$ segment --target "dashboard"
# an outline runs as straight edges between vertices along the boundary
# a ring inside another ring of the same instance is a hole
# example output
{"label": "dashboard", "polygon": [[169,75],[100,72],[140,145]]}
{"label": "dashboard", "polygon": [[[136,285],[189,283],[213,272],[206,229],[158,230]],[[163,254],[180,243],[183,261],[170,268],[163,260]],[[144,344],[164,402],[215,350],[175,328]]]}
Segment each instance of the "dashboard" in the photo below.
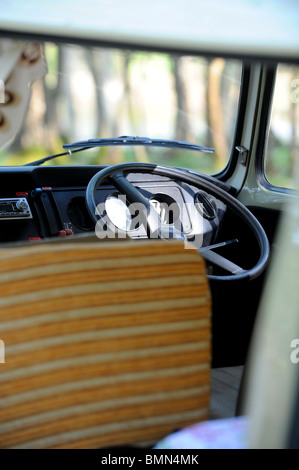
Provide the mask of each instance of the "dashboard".
{"label": "dashboard", "polygon": [[[145,227],[138,222],[138,217],[132,211],[124,196],[108,181],[103,183],[96,191],[96,203],[102,208],[101,223],[96,226],[87,209],[85,200],[86,188],[91,178],[103,167],[97,166],[51,166],[37,167],[3,167],[0,172],[0,243],[19,241],[35,241],[56,237],[65,237],[94,231],[99,238],[104,238],[106,228],[103,221],[108,220],[120,231],[126,231],[130,237],[135,239],[147,237]],[[175,229],[181,232],[187,240],[194,242],[198,247],[214,243],[227,207],[223,202],[192,185],[163,176],[145,173],[132,173],[127,175],[127,179],[148,199],[160,218],[164,229],[171,233]]]}

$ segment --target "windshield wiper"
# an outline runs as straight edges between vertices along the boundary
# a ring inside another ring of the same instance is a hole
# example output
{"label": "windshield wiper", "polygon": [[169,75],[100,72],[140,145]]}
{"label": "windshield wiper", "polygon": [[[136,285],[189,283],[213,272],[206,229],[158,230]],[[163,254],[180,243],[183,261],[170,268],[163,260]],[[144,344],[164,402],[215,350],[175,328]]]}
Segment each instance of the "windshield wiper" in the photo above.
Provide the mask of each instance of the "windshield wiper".
{"label": "windshield wiper", "polygon": [[156,139],[152,139],[145,137],[122,136],[115,138],[110,138],[92,139],[80,141],[71,144],[67,144],[63,145],[63,148],[73,151],[73,149],[78,149],[84,147],[98,147],[107,146],[126,145],[131,146],[138,145],[159,147],[174,148],[179,148],[202,152],[210,153],[214,153],[215,149],[213,148],[203,146],[182,141],[174,140]]}
{"label": "windshield wiper", "polygon": [[121,136],[122,137],[112,138],[92,139],[80,141],[70,144],[64,144],[62,147],[68,151],[52,155],[46,157],[29,163],[23,166],[37,166],[55,158],[66,155],[97,147],[123,145],[131,146],[138,145],[159,147],[172,148],[178,148],[208,153],[214,153],[216,149],[212,148],[177,140],[153,139],[143,137]]}
{"label": "windshield wiper", "polygon": [[22,165],[24,166],[38,166],[48,161],[61,156],[70,155],[73,153],[79,152],[91,148],[90,145],[89,147],[81,148],[71,151],[73,152],[68,151],[56,154],[51,155],[35,161]]}

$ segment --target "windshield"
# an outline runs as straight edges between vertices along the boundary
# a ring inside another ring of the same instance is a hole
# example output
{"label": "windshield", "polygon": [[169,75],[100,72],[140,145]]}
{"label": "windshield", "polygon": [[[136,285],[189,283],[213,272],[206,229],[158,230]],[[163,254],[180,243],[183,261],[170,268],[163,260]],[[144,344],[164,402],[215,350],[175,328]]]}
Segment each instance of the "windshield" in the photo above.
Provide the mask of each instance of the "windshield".
{"label": "windshield", "polygon": [[[242,61],[151,52],[92,47],[64,44],[45,43],[28,45],[26,71],[35,68],[35,76],[23,80],[31,92],[23,115],[17,109],[26,98],[22,92],[20,62],[3,78],[4,100],[0,101],[0,140],[9,125],[16,128],[13,136],[0,150],[0,165],[23,165],[50,155],[63,152],[63,145],[87,139],[114,138],[121,136],[131,136],[184,141],[215,149],[214,153],[193,152],[185,148],[160,148],[145,146],[106,146],[56,158],[46,163],[52,165],[87,164],[112,164],[137,161],[156,163],[193,169],[210,174],[216,173],[225,167],[229,159],[234,133],[240,89],[242,66]],[[0,39],[0,63],[6,50],[7,61],[8,40]],[[41,53],[39,67],[37,71],[37,50]],[[21,114],[23,122],[16,122]],[[20,80],[14,79],[14,75],[18,75]]]}

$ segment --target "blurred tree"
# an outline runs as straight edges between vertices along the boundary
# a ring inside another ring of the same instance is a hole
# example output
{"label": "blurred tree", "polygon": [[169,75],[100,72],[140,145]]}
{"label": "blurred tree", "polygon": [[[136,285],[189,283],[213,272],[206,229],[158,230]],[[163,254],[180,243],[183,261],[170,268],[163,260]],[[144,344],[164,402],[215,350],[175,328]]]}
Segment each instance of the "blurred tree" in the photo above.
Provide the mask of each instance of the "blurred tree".
{"label": "blurred tree", "polygon": [[[123,113],[127,114],[128,121],[130,124],[130,133],[134,135],[139,135],[138,126],[138,120],[135,115],[134,110],[135,109],[132,102],[132,94],[130,74],[130,64],[133,58],[133,53],[129,51],[125,51],[123,58],[122,75],[124,85],[123,90],[123,102],[126,106],[122,106]],[[143,162],[147,162],[148,160],[146,147],[139,146],[135,146],[133,149],[136,161]]]}
{"label": "blurred tree", "polygon": [[183,57],[173,55],[172,60],[173,58],[172,66],[176,96],[177,104],[177,111],[175,125],[175,139],[179,140],[188,141],[192,140],[190,133],[190,128],[188,108],[186,97],[186,92],[185,85],[183,77]]}
{"label": "blurred tree", "polygon": [[225,64],[225,60],[221,58],[217,58],[210,61],[208,76],[208,95],[209,118],[212,131],[212,137],[213,145],[215,148],[215,161],[216,167],[220,169],[224,167],[227,161],[228,150],[225,137],[225,131],[221,100],[221,80],[222,74]]}
{"label": "blurred tree", "polygon": [[[291,132],[290,149],[291,171],[291,175],[294,175],[295,166],[298,160],[299,154],[299,138],[297,130],[297,122],[298,118],[297,114],[298,110],[298,103],[294,99],[290,99],[290,116]],[[291,70],[290,77],[290,89],[295,80],[298,79],[298,67],[293,66]]]}
{"label": "blurred tree", "polygon": [[[62,91],[61,88],[61,71],[63,67],[64,51],[61,46],[57,45],[55,57],[51,58],[52,60],[48,60],[49,75],[50,79],[43,78],[43,91],[45,102],[45,110],[43,118],[43,128],[48,131],[45,137],[45,143],[50,152],[54,150],[60,135],[59,128],[59,123],[57,109],[57,103],[59,100],[59,96]],[[53,78],[53,82],[51,84],[51,78]]]}
{"label": "blurred tree", "polygon": [[109,58],[107,55],[107,51],[103,51],[101,48],[96,49],[88,48],[85,52],[85,56],[87,64],[91,72],[94,82],[96,98],[96,117],[95,115],[96,123],[96,136],[101,137],[105,137],[109,135],[109,126],[108,115],[107,110],[105,106],[105,102],[104,85],[110,72],[109,67],[110,63]]}
{"label": "blurred tree", "polygon": [[211,125],[210,108],[209,104],[210,98],[210,89],[211,85],[210,76],[210,65],[212,61],[212,59],[207,57],[206,61],[206,65],[204,69],[204,82],[206,86],[204,87],[205,91],[205,110],[206,132],[206,140],[205,142],[207,146],[211,147],[214,145]]}

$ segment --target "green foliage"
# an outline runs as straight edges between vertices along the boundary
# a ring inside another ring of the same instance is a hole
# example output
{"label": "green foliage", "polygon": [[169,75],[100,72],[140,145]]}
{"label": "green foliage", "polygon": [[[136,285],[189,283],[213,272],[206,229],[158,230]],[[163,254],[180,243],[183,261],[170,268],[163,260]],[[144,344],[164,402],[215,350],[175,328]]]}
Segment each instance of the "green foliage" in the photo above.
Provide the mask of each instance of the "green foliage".
{"label": "green foliage", "polygon": [[45,77],[46,84],[48,88],[54,89],[57,85],[57,78],[59,70],[58,69],[59,66],[58,61],[58,47],[54,44],[48,43],[46,44],[45,45],[44,52],[48,68],[48,72]]}
{"label": "green foliage", "polygon": [[294,184],[292,176],[292,165],[289,146],[281,144],[277,142],[270,153],[269,151],[266,158],[266,175],[269,182],[275,186],[282,187],[292,188]]}

